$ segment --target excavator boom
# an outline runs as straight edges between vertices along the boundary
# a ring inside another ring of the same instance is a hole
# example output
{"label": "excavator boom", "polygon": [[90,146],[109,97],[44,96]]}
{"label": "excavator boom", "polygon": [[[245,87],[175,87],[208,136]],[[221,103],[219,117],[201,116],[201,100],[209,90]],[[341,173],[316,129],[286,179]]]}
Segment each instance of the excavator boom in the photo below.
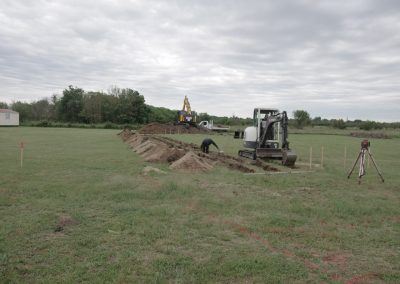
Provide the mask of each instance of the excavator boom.
{"label": "excavator boom", "polygon": [[187,114],[191,115],[191,107],[188,99],[187,96],[185,96],[184,101],[183,107],[182,109],[184,112],[185,110]]}
{"label": "excavator boom", "polygon": [[189,126],[189,125],[197,127],[197,117],[195,112],[194,111],[192,112],[190,104],[188,99],[187,96],[185,96],[183,104],[182,110],[178,111],[178,117],[177,124],[185,125]]}

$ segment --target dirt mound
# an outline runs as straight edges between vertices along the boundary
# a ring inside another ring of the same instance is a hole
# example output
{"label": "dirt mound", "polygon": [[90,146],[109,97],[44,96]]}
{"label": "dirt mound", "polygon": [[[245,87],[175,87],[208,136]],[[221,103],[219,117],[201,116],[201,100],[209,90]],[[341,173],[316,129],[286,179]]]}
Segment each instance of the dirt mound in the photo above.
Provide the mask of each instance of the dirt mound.
{"label": "dirt mound", "polygon": [[129,129],[126,128],[124,129],[119,133],[116,135],[120,136],[123,141],[125,141],[131,137],[134,133],[135,132],[133,132]]}
{"label": "dirt mound", "polygon": [[207,171],[212,169],[214,167],[209,162],[204,159],[201,158],[191,151],[189,151],[180,159],[171,164],[170,167],[171,169],[185,171]]}
{"label": "dirt mound", "polygon": [[153,137],[137,134],[133,134],[125,141],[136,153],[143,157],[145,161],[150,162],[173,162],[181,158],[185,153],[184,149],[179,149],[166,144],[159,141]]}
{"label": "dirt mound", "polygon": [[144,134],[190,134],[205,133],[209,132],[206,129],[198,128],[190,126],[180,125],[175,125],[171,123],[169,124],[154,123],[150,123],[142,127],[139,131],[139,133]]}
{"label": "dirt mound", "polygon": [[351,131],[350,136],[362,138],[371,138],[384,139],[388,139],[392,138],[388,135],[382,132],[352,132]]}
{"label": "dirt mound", "polygon": [[[191,143],[187,143],[162,136],[134,133],[128,131],[124,131],[120,133],[121,138],[138,154],[146,161],[151,162],[161,162],[171,164],[171,169],[191,171],[206,171],[212,168],[216,164],[235,170],[247,173],[255,172],[255,170],[247,165],[243,158],[236,157],[224,154],[223,153],[211,152],[207,154],[202,153],[199,146]],[[278,169],[259,164],[254,164],[258,167],[268,171],[275,171]]]}

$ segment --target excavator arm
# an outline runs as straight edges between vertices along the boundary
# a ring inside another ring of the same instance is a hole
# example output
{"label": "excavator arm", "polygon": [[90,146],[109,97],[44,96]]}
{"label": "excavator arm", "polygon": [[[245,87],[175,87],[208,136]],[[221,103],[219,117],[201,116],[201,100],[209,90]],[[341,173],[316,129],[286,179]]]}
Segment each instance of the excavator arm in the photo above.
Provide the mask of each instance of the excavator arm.
{"label": "excavator arm", "polygon": [[274,139],[273,135],[273,125],[278,122],[282,123],[281,124],[283,135],[282,143],[281,147],[284,149],[288,149],[289,148],[289,144],[287,140],[288,134],[287,125],[288,127],[288,119],[286,111],[281,112],[283,113],[279,113],[275,115],[269,116],[266,121],[266,125],[261,136],[259,147],[265,147],[265,144],[267,140]]}
{"label": "excavator arm", "polygon": [[191,115],[191,107],[188,99],[187,96],[185,96],[182,110],[185,111],[187,111],[185,112],[189,115]]}

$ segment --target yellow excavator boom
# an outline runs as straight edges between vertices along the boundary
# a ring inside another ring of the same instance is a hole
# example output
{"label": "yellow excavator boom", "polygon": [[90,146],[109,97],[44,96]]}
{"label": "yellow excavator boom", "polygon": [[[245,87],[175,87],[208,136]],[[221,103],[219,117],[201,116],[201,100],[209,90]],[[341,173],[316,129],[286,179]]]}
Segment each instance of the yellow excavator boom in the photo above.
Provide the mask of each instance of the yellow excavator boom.
{"label": "yellow excavator boom", "polygon": [[187,114],[191,115],[191,107],[188,99],[187,96],[185,96],[184,101],[183,107],[182,109],[184,112],[185,110]]}

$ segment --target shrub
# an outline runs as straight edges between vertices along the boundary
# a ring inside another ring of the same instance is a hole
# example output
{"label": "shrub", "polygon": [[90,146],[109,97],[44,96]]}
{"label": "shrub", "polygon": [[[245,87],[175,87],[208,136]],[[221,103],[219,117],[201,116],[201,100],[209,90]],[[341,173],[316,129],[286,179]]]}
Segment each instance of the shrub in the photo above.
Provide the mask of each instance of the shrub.
{"label": "shrub", "polygon": [[337,119],[333,120],[332,125],[332,127],[340,129],[345,129],[347,126],[343,119],[341,119],[335,120]]}
{"label": "shrub", "polygon": [[374,129],[381,129],[384,127],[381,124],[374,121],[366,121],[362,123],[361,123],[359,127],[360,129],[368,131]]}
{"label": "shrub", "polygon": [[107,129],[117,129],[119,128],[118,125],[115,124],[110,122],[106,122],[108,123],[105,123],[104,128]]}

